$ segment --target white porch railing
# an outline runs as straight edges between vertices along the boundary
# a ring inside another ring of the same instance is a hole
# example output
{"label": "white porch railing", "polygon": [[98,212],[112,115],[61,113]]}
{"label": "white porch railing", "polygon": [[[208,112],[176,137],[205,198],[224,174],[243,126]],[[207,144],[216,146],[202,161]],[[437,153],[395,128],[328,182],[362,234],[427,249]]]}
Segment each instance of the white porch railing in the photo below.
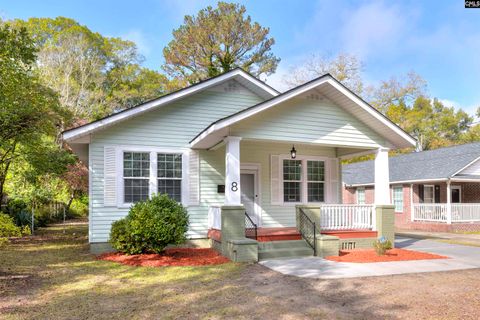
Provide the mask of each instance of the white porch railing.
{"label": "white porch railing", "polygon": [[[445,203],[429,204],[422,203],[424,204],[413,204],[413,221],[427,221],[434,222],[449,223],[449,205]],[[450,211],[451,213],[451,217],[450,221],[453,223],[466,222],[480,222],[480,203],[452,203]]]}
{"label": "white porch railing", "polygon": [[219,206],[210,206],[208,212],[208,229],[214,229],[221,230],[221,207]]}
{"label": "white porch railing", "polygon": [[420,204],[413,204],[413,219],[416,221],[421,221],[442,222],[447,222],[447,204],[443,203],[437,203],[433,204],[429,203],[424,203]]}
{"label": "white porch railing", "polygon": [[321,214],[321,230],[346,230],[365,229],[374,230],[374,205],[364,205],[328,204],[320,206]]}
{"label": "white porch railing", "polygon": [[451,203],[452,222],[480,222],[480,203]]}

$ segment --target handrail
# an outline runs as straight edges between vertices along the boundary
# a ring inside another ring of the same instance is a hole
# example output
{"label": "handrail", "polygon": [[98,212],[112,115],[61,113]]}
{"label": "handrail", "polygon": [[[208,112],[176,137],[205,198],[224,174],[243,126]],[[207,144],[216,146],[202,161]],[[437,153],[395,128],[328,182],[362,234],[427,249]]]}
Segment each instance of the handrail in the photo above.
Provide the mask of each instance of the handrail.
{"label": "handrail", "polygon": [[302,237],[313,250],[314,252],[315,257],[316,255],[316,225],[314,221],[313,222],[304,211],[303,208],[298,208],[298,223],[299,223],[298,227],[299,231],[302,236]]}
{"label": "handrail", "polygon": [[[250,238],[256,240],[257,240],[257,223],[256,225],[246,211],[245,214],[245,236],[246,238]],[[250,234],[253,229],[253,235]]]}

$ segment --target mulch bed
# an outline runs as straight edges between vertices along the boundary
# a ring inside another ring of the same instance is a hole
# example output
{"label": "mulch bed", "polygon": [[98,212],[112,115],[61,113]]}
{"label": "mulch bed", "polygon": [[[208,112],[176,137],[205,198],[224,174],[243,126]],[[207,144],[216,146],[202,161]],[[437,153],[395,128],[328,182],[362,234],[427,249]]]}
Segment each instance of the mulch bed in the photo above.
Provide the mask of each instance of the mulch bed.
{"label": "mulch bed", "polygon": [[439,255],[415,251],[411,250],[401,249],[393,248],[395,249],[388,250],[386,254],[382,256],[377,255],[374,249],[364,249],[344,250],[340,251],[340,256],[329,256],[324,259],[339,262],[365,263],[378,262],[405,261],[412,260],[444,259],[446,259],[449,257]]}
{"label": "mulch bed", "polygon": [[114,253],[106,253],[98,256],[98,260],[104,260],[117,262],[131,266],[147,266],[152,267],[175,266],[196,266],[221,264],[229,262],[229,259],[221,255],[215,250],[208,248],[175,248],[173,249],[167,249],[160,254],[150,254],[128,255],[116,252]]}

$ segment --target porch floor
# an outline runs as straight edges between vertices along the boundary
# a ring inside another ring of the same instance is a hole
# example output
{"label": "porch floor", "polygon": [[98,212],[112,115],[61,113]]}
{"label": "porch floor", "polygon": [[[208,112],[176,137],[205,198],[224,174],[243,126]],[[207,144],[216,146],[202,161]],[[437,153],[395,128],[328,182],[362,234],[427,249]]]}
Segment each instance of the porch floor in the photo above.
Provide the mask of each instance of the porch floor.
{"label": "porch floor", "polygon": [[[302,240],[301,234],[297,231],[296,227],[279,227],[265,228],[261,227],[257,229],[257,241],[262,242],[276,241],[295,240]],[[366,238],[377,238],[377,232],[369,230],[336,230],[334,231],[321,231],[322,234],[337,236],[341,239]],[[208,237],[215,240],[220,241],[221,237],[221,230],[210,229],[208,235]]]}

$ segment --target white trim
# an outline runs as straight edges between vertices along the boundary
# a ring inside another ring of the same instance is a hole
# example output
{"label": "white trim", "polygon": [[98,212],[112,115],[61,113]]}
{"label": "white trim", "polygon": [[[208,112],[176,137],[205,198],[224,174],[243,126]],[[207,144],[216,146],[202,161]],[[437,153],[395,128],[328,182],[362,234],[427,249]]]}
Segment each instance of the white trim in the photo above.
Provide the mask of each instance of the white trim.
{"label": "white trim", "polygon": [[119,121],[125,120],[154,108],[162,106],[195,93],[236,77],[240,77],[241,79],[251,83],[272,97],[279,95],[279,93],[259,80],[240,69],[236,69],[212,79],[206,80],[203,82],[167,95],[146,103],[137,107],[121,112],[100,120],[63,133],[63,139],[67,142],[72,142],[81,137],[101,129],[106,126],[111,125]]}
{"label": "white trim", "polygon": [[[359,187],[355,189],[356,203],[357,204],[362,205],[366,204],[366,191],[365,187]],[[359,202],[358,191],[361,191],[359,190],[363,191],[364,201],[364,203],[361,203]]]}
{"label": "white trim", "polygon": [[254,205],[255,214],[257,219],[257,227],[260,227],[262,224],[262,209],[261,205],[262,201],[261,178],[261,164],[257,163],[240,163],[240,176],[242,173],[250,174],[254,174],[254,183],[255,191],[254,189],[255,194]]}
{"label": "white trim", "polygon": [[[446,178],[441,178],[439,179],[424,179],[412,180],[394,181],[390,181],[390,185],[398,184],[402,184],[428,182],[441,182],[449,180]],[[346,187],[355,187],[370,186],[374,186],[374,183],[366,183],[364,184],[346,184]],[[478,179],[474,181],[479,181]]]}
{"label": "white trim", "polygon": [[394,209],[394,212],[397,213],[403,213],[405,208],[404,197],[404,190],[403,185],[400,185],[396,184],[398,185],[393,185],[391,189],[392,191],[392,203],[395,207],[395,191],[396,187],[397,189],[399,188],[401,189],[401,193],[402,209],[399,211],[396,210],[396,206]]}
{"label": "white trim", "polygon": [[[91,160],[92,154],[90,151],[90,145],[88,145],[88,194],[89,198],[88,205],[89,210],[88,217],[88,242],[92,244],[93,232],[93,186],[93,161]],[[102,194],[103,196],[103,191]]]}
{"label": "white trim", "polygon": [[124,202],[124,189],[123,166],[123,152],[150,152],[150,165],[149,188],[149,194],[151,195],[158,192],[157,167],[157,153],[169,153],[182,154],[182,202],[182,206],[188,206],[189,202],[189,180],[189,149],[183,148],[166,148],[146,146],[115,145],[116,153],[116,168],[117,188],[116,192],[117,200],[117,208],[129,208],[134,204]]}
{"label": "white trim", "polygon": [[415,185],[411,184],[410,185],[410,218],[413,223],[414,219],[414,214],[413,209],[414,211],[413,200],[413,186]]}
{"label": "white trim", "polygon": [[459,203],[463,203],[462,200],[462,186],[460,185],[451,185],[451,190],[449,191],[453,191],[454,189],[458,189],[459,191]]}
{"label": "white trim", "polygon": [[[280,205],[285,206],[293,206],[301,204],[323,204],[327,203],[328,193],[330,189],[328,186],[331,184],[329,171],[331,170],[330,165],[330,159],[336,159],[322,156],[297,155],[295,159],[292,159],[290,154],[279,154],[279,172],[280,196],[281,200]],[[301,182],[301,193],[300,202],[284,202],[284,193],[283,164],[283,160],[302,160],[302,170],[300,184]],[[303,161],[310,161],[308,160],[317,161],[323,161],[325,170],[324,175],[324,202],[308,202],[308,195],[307,164],[303,165]]]}
{"label": "white trim", "polygon": [[[424,184],[423,187],[423,193],[422,197],[423,199],[423,203],[430,204],[434,204],[436,203],[435,192],[435,185],[428,184]],[[432,196],[432,201],[434,202],[425,202],[425,188],[428,188],[432,188],[433,191]]]}
{"label": "white trim", "polygon": [[252,108],[246,110],[226,119],[221,120],[209,127],[192,141],[190,147],[194,147],[202,140],[214,132],[218,131],[231,125],[261,112],[304,93],[325,83],[329,83],[331,85],[348,98],[354,102],[376,119],[400,136],[408,145],[415,146],[416,142],[414,138],[409,135],[370,106],[354,95],[342,86],[337,83],[332,77],[328,75],[313,81],[305,85],[301,85],[294,89],[286,93],[279,95]]}
{"label": "white trim", "polygon": [[477,157],[476,159],[472,161],[468,164],[459,170],[455,172],[455,173],[450,176],[453,177],[461,172],[467,168],[472,165],[476,162],[480,160],[480,157]]}

